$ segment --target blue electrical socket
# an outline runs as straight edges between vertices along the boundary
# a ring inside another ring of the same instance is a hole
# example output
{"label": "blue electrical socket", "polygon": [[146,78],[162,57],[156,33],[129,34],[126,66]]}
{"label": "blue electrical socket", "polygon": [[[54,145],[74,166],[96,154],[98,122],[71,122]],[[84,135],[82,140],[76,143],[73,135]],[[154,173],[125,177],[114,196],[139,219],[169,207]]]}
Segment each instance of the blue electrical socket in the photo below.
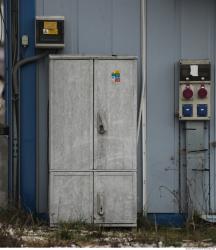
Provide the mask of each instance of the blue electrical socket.
{"label": "blue electrical socket", "polygon": [[198,104],[197,107],[197,116],[200,117],[206,117],[208,114],[208,105],[206,104]]}
{"label": "blue electrical socket", "polygon": [[193,115],[193,105],[191,104],[183,104],[182,107],[182,115],[185,117],[192,117]]}

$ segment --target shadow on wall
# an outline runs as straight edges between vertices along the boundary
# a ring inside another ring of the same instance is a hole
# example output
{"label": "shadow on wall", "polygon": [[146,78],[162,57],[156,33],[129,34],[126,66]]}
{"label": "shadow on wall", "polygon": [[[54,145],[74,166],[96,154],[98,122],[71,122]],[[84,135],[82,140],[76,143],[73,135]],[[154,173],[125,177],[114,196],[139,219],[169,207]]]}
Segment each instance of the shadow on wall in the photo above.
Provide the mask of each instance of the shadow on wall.
{"label": "shadow on wall", "polygon": [[[8,151],[8,139],[6,135],[0,135],[0,207],[6,207],[7,203],[7,176],[7,171]],[[1,44],[0,47],[0,127],[4,125],[5,121],[5,109],[4,90],[4,48]]]}

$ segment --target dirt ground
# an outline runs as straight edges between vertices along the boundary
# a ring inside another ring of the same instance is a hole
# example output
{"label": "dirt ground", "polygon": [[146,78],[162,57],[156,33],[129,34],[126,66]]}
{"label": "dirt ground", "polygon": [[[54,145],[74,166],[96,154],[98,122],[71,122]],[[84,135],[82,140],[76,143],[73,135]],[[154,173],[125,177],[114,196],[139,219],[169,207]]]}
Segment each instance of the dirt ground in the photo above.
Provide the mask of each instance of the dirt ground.
{"label": "dirt ground", "polygon": [[142,223],[139,222],[137,228],[129,229],[115,228],[109,229],[85,224],[81,222],[71,223],[60,223],[56,228],[50,228],[47,222],[38,219],[32,215],[19,210],[0,210],[0,247],[204,247],[216,247],[216,225],[205,223],[199,219],[197,219],[190,221],[182,228],[162,227],[153,224],[144,218],[142,218]]}

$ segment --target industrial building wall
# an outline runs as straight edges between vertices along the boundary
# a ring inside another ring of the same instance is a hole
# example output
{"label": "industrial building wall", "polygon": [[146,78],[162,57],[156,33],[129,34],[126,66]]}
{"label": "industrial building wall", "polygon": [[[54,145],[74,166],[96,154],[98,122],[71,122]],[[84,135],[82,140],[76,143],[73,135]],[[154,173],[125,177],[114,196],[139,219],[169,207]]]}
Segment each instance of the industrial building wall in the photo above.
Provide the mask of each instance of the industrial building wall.
{"label": "industrial building wall", "polygon": [[[186,186],[186,169],[187,167],[183,161],[185,150],[184,139],[186,133],[182,122],[179,127],[179,122],[175,114],[178,109],[178,90],[179,72],[178,63],[180,59],[210,59],[212,66],[212,81],[214,84],[215,72],[215,10],[216,6],[214,0],[147,0],[147,190],[147,204],[148,212],[155,213],[178,213],[184,207]],[[205,187],[202,187],[210,190],[210,200],[204,201],[210,204],[210,211],[215,212],[215,148],[211,145],[215,140],[215,89],[213,84],[211,96],[212,100],[212,116],[210,124],[206,123],[207,139],[210,149],[208,152],[206,169],[210,166],[210,172],[200,172],[199,175],[203,175],[210,176]]]}
{"label": "industrial building wall", "polygon": [[[85,54],[124,55],[137,56],[139,59],[139,71],[138,98],[140,95],[140,67],[141,69],[140,60],[140,26],[141,28],[140,19],[140,0],[36,0],[37,15],[46,15],[65,16],[65,49],[59,53],[66,54]],[[43,213],[47,212],[48,196],[48,160],[47,156],[48,118],[48,61],[43,61],[38,65],[37,84],[37,122],[37,136],[38,140],[37,145],[37,196],[38,212]],[[142,208],[142,170],[141,147],[141,143],[139,143],[138,150],[138,206],[140,211]]]}
{"label": "industrial building wall", "polygon": [[[149,213],[175,213],[184,212],[186,181],[186,166],[184,161],[185,143],[185,132],[183,123],[179,123],[176,113],[178,109],[178,90],[179,72],[178,63],[180,59],[210,59],[212,64],[212,82],[214,82],[215,72],[215,11],[216,5],[214,0],[147,0],[147,137],[147,202],[146,206]],[[65,36],[66,48],[60,53],[67,54],[86,54],[127,55],[138,56],[139,64],[138,105],[141,92],[140,88],[141,84],[140,62],[141,50],[141,33],[140,0],[36,0],[37,15],[65,15]],[[47,211],[48,191],[48,161],[47,157],[48,119],[48,61],[44,61],[39,64],[37,72],[37,136],[38,140],[37,147],[37,197],[38,211],[42,213]],[[215,148],[210,146],[208,163],[210,168],[208,187],[210,191],[209,199],[210,211],[215,211]],[[215,115],[215,89],[213,84],[212,97],[212,116],[209,127],[207,123],[207,140],[209,145],[214,145],[216,124]],[[142,210],[142,170],[141,143],[138,147],[138,209]]]}
{"label": "industrial building wall", "polygon": [[175,64],[178,60],[177,39],[177,13],[176,4],[179,0],[175,1],[171,0],[159,1],[161,0],[149,0],[147,3],[147,82],[148,85],[147,90],[147,190],[148,194],[147,199],[147,209],[149,212],[164,213],[173,213],[178,212],[178,203],[175,202],[172,192],[178,193],[179,189],[178,180],[179,175],[178,158],[178,121],[174,115],[176,107],[177,97],[175,79]]}

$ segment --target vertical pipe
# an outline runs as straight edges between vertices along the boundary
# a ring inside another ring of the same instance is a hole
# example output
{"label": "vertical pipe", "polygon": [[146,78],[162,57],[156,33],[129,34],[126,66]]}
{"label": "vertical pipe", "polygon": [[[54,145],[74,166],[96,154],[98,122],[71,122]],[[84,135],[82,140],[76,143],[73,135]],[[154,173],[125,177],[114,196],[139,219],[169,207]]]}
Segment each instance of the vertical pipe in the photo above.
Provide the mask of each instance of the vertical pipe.
{"label": "vertical pipe", "polygon": [[147,13],[146,8],[147,4],[147,0],[141,0],[141,41],[142,61],[142,94],[141,98],[142,120],[142,147],[143,167],[143,209],[144,215],[146,214],[147,210],[147,189],[146,184],[147,186],[146,179],[146,130],[146,109],[147,105],[146,100],[146,92],[147,88],[146,75],[147,52],[146,45],[147,47],[147,21],[146,23]]}
{"label": "vertical pipe", "polygon": [[12,53],[11,32],[11,0],[4,0],[4,10],[5,24],[4,22],[5,27],[4,32],[5,30],[5,49],[4,47],[5,53],[5,87],[6,113],[5,111],[6,117],[6,123],[9,127],[8,148],[8,194],[9,202],[12,198],[13,188],[13,162],[12,158],[13,152],[13,124],[12,103],[13,103],[12,96]]}

